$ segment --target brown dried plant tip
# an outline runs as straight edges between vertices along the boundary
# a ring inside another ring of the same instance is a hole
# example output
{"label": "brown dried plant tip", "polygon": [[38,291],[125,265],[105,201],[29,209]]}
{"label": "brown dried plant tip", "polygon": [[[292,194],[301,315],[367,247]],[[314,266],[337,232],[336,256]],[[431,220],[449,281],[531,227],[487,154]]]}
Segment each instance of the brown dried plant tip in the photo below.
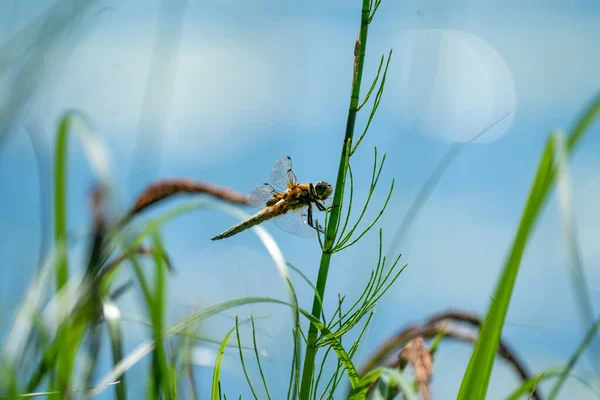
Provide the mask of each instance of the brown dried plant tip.
{"label": "brown dried plant tip", "polygon": [[105,231],[107,222],[106,219],[104,209],[106,193],[103,189],[99,187],[95,187],[92,191],[90,198],[91,204],[91,209],[94,225],[96,231]]}
{"label": "brown dried plant tip", "polygon": [[105,239],[108,228],[108,224],[105,212],[106,191],[100,186],[93,188],[90,198],[91,213],[93,221],[93,234],[89,249],[89,256],[87,272],[93,276],[96,274],[101,267],[103,256],[106,251],[105,246]]}
{"label": "brown dried plant tip", "polygon": [[429,350],[426,346],[422,337],[416,337],[405,347],[399,352],[399,358],[409,364],[413,367],[416,383],[423,400],[431,400],[431,394],[429,386],[432,374],[433,358]]}
{"label": "brown dried plant tip", "polygon": [[123,220],[122,224],[127,222],[131,218],[152,205],[174,195],[184,193],[188,194],[203,193],[232,203],[246,205],[248,204],[248,199],[245,195],[230,189],[202,182],[198,182],[182,178],[169,179],[161,180],[148,186],[140,195],[132,208]]}
{"label": "brown dried plant tip", "polygon": [[[363,376],[383,363],[390,368],[398,368],[403,360],[397,356],[390,360],[389,356],[396,353],[406,345],[416,338],[426,339],[432,339],[440,335],[445,339],[451,339],[474,344],[477,340],[479,328],[482,326],[483,322],[480,318],[472,313],[452,310],[435,314],[422,324],[409,325],[382,343],[365,361],[359,371],[359,376]],[[531,374],[524,364],[502,339],[498,345],[497,355],[509,363],[524,382],[531,378]],[[543,398],[537,387],[532,394],[532,399],[539,400]]]}

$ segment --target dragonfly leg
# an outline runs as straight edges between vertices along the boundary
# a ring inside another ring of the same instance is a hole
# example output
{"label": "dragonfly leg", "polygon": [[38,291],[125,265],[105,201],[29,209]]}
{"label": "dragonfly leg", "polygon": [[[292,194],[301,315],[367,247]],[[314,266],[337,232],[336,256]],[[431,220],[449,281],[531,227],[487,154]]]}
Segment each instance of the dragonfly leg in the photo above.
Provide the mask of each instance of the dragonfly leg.
{"label": "dragonfly leg", "polygon": [[311,205],[308,206],[307,215],[307,222],[309,226],[315,229],[316,229],[313,222],[313,216],[312,209]]}
{"label": "dragonfly leg", "polygon": [[322,227],[321,226],[317,226],[313,220],[313,216],[312,207],[313,206],[309,205],[307,215],[307,222],[309,226],[316,230],[324,234],[325,233]]}

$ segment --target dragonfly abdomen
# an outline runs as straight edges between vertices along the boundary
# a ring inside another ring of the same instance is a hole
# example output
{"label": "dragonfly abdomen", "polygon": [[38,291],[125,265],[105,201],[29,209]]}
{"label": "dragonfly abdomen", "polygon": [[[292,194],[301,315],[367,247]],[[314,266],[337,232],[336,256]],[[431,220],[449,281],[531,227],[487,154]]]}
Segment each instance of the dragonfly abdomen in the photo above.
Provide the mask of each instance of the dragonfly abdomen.
{"label": "dragonfly abdomen", "polygon": [[278,208],[275,206],[260,211],[253,216],[235,225],[229,229],[214,237],[210,240],[218,240],[222,239],[227,238],[252,227],[265,221],[285,213],[288,209]]}

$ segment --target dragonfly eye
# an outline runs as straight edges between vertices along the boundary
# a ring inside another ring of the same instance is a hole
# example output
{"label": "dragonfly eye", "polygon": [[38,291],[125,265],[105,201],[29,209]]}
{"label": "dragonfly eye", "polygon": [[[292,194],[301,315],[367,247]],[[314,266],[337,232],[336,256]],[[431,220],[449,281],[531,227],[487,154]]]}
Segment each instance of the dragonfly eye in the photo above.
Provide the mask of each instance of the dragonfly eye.
{"label": "dragonfly eye", "polygon": [[319,181],[314,185],[315,192],[317,196],[320,200],[324,200],[329,196],[331,195],[332,191],[332,186],[327,182],[323,181]]}

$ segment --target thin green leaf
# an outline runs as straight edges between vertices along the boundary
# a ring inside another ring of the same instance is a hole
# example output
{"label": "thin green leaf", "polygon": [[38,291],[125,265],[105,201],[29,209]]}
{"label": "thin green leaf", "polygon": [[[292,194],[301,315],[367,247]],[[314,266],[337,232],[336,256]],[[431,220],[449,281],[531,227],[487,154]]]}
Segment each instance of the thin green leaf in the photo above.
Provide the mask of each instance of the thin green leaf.
{"label": "thin green leaf", "polygon": [[[116,366],[123,358],[123,345],[122,332],[120,323],[121,317],[120,311],[117,306],[109,301],[104,301],[103,308],[103,312],[107,327],[110,341],[113,361],[113,366]],[[120,381],[120,384],[115,386],[115,398],[119,400],[125,400],[127,397],[127,387],[124,373],[116,378]]]}
{"label": "thin green leaf", "polygon": [[236,327],[232,328],[225,337],[218,351],[213,372],[211,399],[214,400],[219,400],[220,390],[220,375],[222,362],[222,358],[225,351],[226,345],[229,339],[233,333],[237,328],[237,316],[236,319]]}
{"label": "thin green leaf", "polygon": [[[250,297],[227,301],[207,308],[198,312],[192,314],[165,330],[162,337],[167,337],[183,331],[190,325],[208,317],[216,314],[231,308],[254,303],[268,303],[284,305],[295,309],[294,305],[281,300],[264,297]],[[305,310],[297,308],[298,312],[307,318],[322,334],[328,341],[342,362],[352,385],[358,381],[358,376],[355,368],[349,356],[331,332],[318,320]],[[153,350],[155,343],[152,341],[148,341],[141,344],[131,352],[119,363],[99,382],[100,388],[108,382],[113,381],[115,376],[121,375]],[[93,396],[98,394],[104,389],[94,389],[91,394]]]}
{"label": "thin green leaf", "polygon": [[[211,399],[214,400],[219,400],[219,395],[221,392],[220,388],[221,376],[221,365],[223,362],[223,354],[225,354],[225,348],[229,339],[233,333],[236,329],[236,328],[232,328],[225,336],[217,354],[217,358],[215,361],[215,366],[213,370],[212,390]],[[236,319],[236,326],[237,328],[237,317]]]}
{"label": "thin green leaf", "polygon": [[[54,236],[55,244],[59,249],[66,248],[67,238],[67,161],[69,124],[71,119],[69,115],[64,115],[61,120],[58,127],[55,152],[54,181]],[[65,285],[68,279],[69,274],[68,269],[68,257],[66,251],[64,256],[56,266],[56,274],[55,278],[56,284],[56,292],[60,291]]]}
{"label": "thin green leaf", "polygon": [[[541,159],[522,217],[516,236],[493,297],[494,298],[479,336],[472,356],[462,381],[458,399],[463,400],[477,398],[485,398],[503,326],[523,253],[527,242],[554,180],[555,171],[553,167],[553,141],[549,138]],[[598,95],[584,113],[569,136],[567,147],[570,154],[583,134],[600,112],[600,95]]]}
{"label": "thin green leaf", "polygon": [[544,198],[544,183],[552,168],[552,143],[549,139],[538,168],[523,215],[508,258],[494,294],[491,306],[478,338],[471,360],[463,379],[459,393],[458,399],[462,400],[485,397],[498,345],[520,263],[526,244],[536,220]]}
{"label": "thin green leaf", "polygon": [[398,226],[399,226],[390,243],[388,254],[394,254],[398,252],[403,239],[430,197],[433,191],[445,173],[453,162],[467,145],[472,142],[503,121],[511,114],[515,111],[511,110],[485,128],[469,141],[465,143],[457,143],[451,146],[435,166],[434,168],[423,184],[416,197],[406,214]]}
{"label": "thin green leaf", "polygon": [[584,338],[577,348],[575,352],[571,356],[567,364],[560,374],[558,379],[553,386],[548,399],[553,400],[558,394],[567,377],[571,372],[573,368],[587,347],[591,344],[600,328],[600,318],[595,321],[595,322],[586,334]]}
{"label": "thin green leaf", "polygon": [[385,57],[386,56],[382,55],[381,58],[376,75],[372,82],[371,86],[367,92],[364,99],[362,103],[358,106],[357,111],[360,111],[365,104],[366,104],[370,97],[370,96],[377,84],[379,77],[383,64]]}
{"label": "thin green leaf", "polygon": [[148,311],[151,316],[153,334],[157,345],[154,350],[152,366],[156,385],[155,392],[157,395],[161,390],[166,399],[172,391],[169,376],[169,364],[163,342],[163,333],[165,309],[166,287],[165,281],[166,269],[164,262],[164,251],[162,242],[157,232],[153,232],[152,239],[153,240],[155,272],[155,285],[153,299],[152,303],[149,307]]}
{"label": "thin green leaf", "polygon": [[254,319],[251,315],[252,331],[253,341],[254,347],[254,351],[256,360],[259,370],[265,391],[269,400],[271,399],[266,381],[262,367],[260,362],[260,358],[258,353],[258,349],[256,341],[256,335]]}
{"label": "thin green leaf", "polygon": [[[568,163],[568,157],[566,143],[562,133],[555,132],[551,135],[554,142],[556,155],[557,181],[557,193],[559,209],[567,248],[567,255],[572,284],[576,302],[578,308],[583,329],[586,330],[594,326],[594,312],[590,293],[586,280],[577,232],[574,208],[573,204],[571,182]],[[600,366],[598,363],[600,359],[600,349],[597,344],[592,341],[590,344],[590,362],[597,374],[600,372]]]}
{"label": "thin green leaf", "polygon": [[[22,394],[7,396],[0,396],[0,399],[27,398],[40,397],[44,396],[46,397],[54,395],[64,395],[64,393],[59,391],[47,391],[45,392],[39,392]],[[88,388],[86,389],[77,389],[69,391],[74,393],[81,392],[85,392],[91,390],[95,388]],[[117,381],[115,382],[110,382],[104,386],[110,386],[117,385],[121,382]]]}
{"label": "thin green leaf", "polygon": [[351,157],[355,152],[365,136],[376,113],[380,103],[385,85],[387,73],[393,50],[391,48],[390,50],[381,83],[375,98],[372,109],[363,132],[356,142],[354,146],[350,152]]}

